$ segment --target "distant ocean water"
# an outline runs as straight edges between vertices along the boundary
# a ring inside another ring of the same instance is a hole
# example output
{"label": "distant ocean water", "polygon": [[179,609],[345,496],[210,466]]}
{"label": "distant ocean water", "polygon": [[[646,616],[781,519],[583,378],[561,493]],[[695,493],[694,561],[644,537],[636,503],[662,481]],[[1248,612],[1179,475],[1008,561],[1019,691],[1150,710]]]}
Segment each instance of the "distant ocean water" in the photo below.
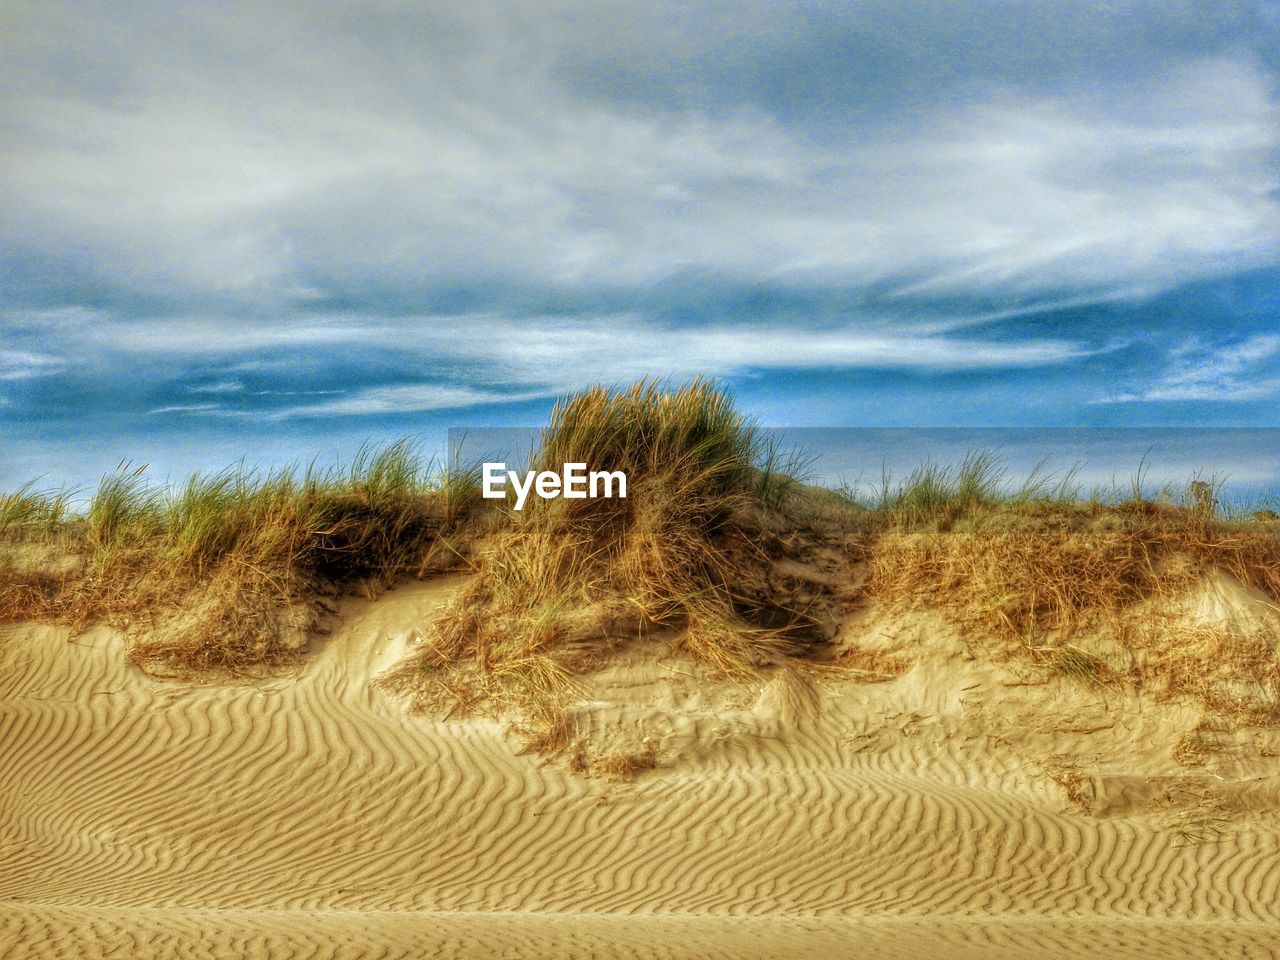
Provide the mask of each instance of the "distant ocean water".
{"label": "distant ocean water", "polygon": [[[802,461],[808,482],[835,487],[847,484],[867,496],[879,490],[884,473],[897,482],[922,463],[959,464],[970,451],[990,450],[1004,462],[1010,482],[1017,483],[1039,464],[1042,472],[1059,476],[1075,467],[1075,482],[1086,494],[1096,489],[1128,488],[1141,467],[1143,484],[1150,493],[1168,484],[1180,488],[1196,477],[1222,480],[1229,500],[1238,507],[1269,504],[1280,491],[1280,428],[1239,427],[971,428],[770,427],[761,432],[786,455],[793,450]],[[10,431],[0,469],[0,492],[10,491],[33,479],[37,489],[73,488],[86,496],[126,456],[151,465],[148,474],[154,484],[176,483],[195,470],[207,472],[242,462],[249,469],[267,469],[292,464],[347,462],[369,436],[382,441],[405,435],[417,436],[425,457],[476,462],[501,459],[513,465],[525,462],[539,435],[539,427],[449,426],[437,424],[395,424],[372,432],[366,424],[351,423],[337,433],[323,423],[308,431],[284,425],[256,436],[239,427],[224,434],[175,432],[144,437],[115,433],[57,438],[42,431]]]}
{"label": "distant ocean water", "polygon": [[[1130,490],[1137,481],[1150,496],[1169,486],[1179,491],[1196,479],[1219,481],[1230,503],[1241,508],[1268,505],[1280,492],[1280,428],[1128,428],[870,428],[774,427],[762,429],[763,436],[778,447],[784,461],[793,453],[810,483],[833,487],[847,486],[866,496],[879,490],[885,477],[892,483],[902,480],[924,462],[956,466],[974,451],[991,451],[1002,463],[1009,483],[1017,485],[1034,470],[1057,478],[1073,471],[1072,482],[1085,493]],[[538,430],[529,428],[454,428],[449,431],[449,456],[465,463],[502,460],[512,464],[525,462],[538,439]]]}

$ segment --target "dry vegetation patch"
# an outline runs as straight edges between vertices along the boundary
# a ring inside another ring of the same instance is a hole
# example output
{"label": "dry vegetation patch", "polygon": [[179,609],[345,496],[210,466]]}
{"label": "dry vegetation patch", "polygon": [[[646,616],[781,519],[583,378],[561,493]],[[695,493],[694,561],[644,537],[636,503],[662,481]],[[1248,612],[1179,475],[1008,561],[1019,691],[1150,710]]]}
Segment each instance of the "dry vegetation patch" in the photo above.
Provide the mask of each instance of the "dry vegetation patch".
{"label": "dry vegetation patch", "polygon": [[[615,645],[656,630],[675,630],[685,651],[726,675],[742,677],[819,639],[812,611],[797,608],[769,570],[776,559],[795,549],[762,518],[778,513],[795,483],[776,469],[772,453],[723,393],[702,381],[672,391],[647,381],[626,389],[595,388],[562,401],[554,410],[532,468],[558,470],[565,463],[585,463],[588,470],[623,470],[628,477],[626,499],[533,500],[489,541],[477,561],[475,578],[430,629],[420,657],[386,679],[391,688],[407,692],[418,709],[469,711],[484,702],[497,711],[515,711],[529,742],[559,747],[562,740],[531,729],[539,715],[570,693],[574,675],[592,667]],[[816,583],[814,592],[831,594],[830,588]]]}
{"label": "dry vegetation patch", "polygon": [[[149,486],[144,470],[125,464],[103,480],[83,515],[67,518],[66,497],[40,497],[28,491],[3,501],[0,522],[6,552],[0,586],[0,615],[6,619],[54,620],[79,626],[104,620],[129,630],[131,657],[143,665],[169,671],[240,671],[290,662],[302,650],[329,594],[353,583],[385,583],[397,575],[422,573],[438,560],[476,496],[473,479],[430,469],[407,439],[381,448],[366,446],[348,468],[283,470],[262,477],[236,468],[212,475],[195,475],[177,490]],[[42,549],[75,559],[58,569],[21,560]]]}
{"label": "dry vegetation patch", "polygon": [[[871,499],[805,487],[719,388],[697,380],[675,390],[653,382],[583,391],[558,403],[529,467],[559,472],[566,462],[627,474],[627,498],[530,500],[524,510],[479,511],[478,473],[434,470],[408,441],[363,450],[348,468],[254,474],[239,470],[193,477],[176,490],[152,488],[141,471],[122,464],[79,513],[67,496],[24,489],[0,499],[0,618],[86,623],[103,620],[128,629],[133,659],[155,671],[239,671],[287,663],[299,656],[335,591],[357,587],[372,595],[397,576],[420,576],[465,561],[475,576],[427,629],[417,653],[381,681],[420,709],[443,715],[480,709],[508,717],[528,748],[539,753],[571,752],[587,771],[623,778],[656,762],[656,755],[611,743],[585,751],[566,712],[581,677],[637,637],[663,634],[722,677],[751,678],[761,666],[830,657],[837,628],[867,598],[886,608],[933,606],[995,658],[1015,658],[1085,683],[1197,700],[1216,724],[1271,724],[1280,719],[1279,618],[1268,613],[1249,622],[1189,616],[1185,600],[1210,578],[1224,574],[1274,607],[1280,600],[1280,524],[1264,513],[1252,519],[1225,516],[1217,485],[1196,480],[1181,498],[1143,495],[1139,481],[1127,495],[1082,497],[1071,480],[1040,473],[1013,487],[998,457],[975,452],[954,468],[926,464]],[[909,654],[853,648],[832,664],[855,677],[884,680],[904,672]],[[1191,759],[1199,747],[1184,743],[1179,754]]]}
{"label": "dry vegetation patch", "polygon": [[1280,597],[1280,534],[1268,523],[1222,521],[1194,503],[1188,506],[1063,504],[1052,510],[990,512],[963,529],[884,529],[870,543],[867,593],[887,605],[928,602],[974,637],[990,639],[994,656],[1028,657],[1056,673],[1110,686],[1134,686],[1165,698],[1191,695],[1213,713],[1229,716],[1241,723],[1274,723],[1280,694],[1280,617],[1230,618],[1208,624],[1188,619],[1187,598],[1212,578],[1224,575],[1274,604]]}

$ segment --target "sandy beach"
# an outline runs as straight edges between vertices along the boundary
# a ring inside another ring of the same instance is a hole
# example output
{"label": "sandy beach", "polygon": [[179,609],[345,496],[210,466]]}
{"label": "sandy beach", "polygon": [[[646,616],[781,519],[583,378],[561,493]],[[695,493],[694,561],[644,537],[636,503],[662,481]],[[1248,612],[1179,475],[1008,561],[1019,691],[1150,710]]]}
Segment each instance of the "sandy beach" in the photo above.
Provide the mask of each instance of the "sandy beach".
{"label": "sandy beach", "polygon": [[[896,678],[863,680],[819,669],[780,672],[753,684],[709,684],[661,638],[636,643],[587,680],[577,715],[598,736],[632,727],[661,736],[660,764],[626,781],[586,776],[516,750],[498,722],[417,718],[371,681],[414,647],[420,629],[461,581],[403,584],[375,601],[346,600],[339,625],[296,673],[259,682],[191,684],[152,679],[126,662],[121,635],[102,627],[74,637],[61,627],[7,625],[0,636],[0,778],[0,932],[8,957],[624,957],[1079,957],[1273,957],[1280,914],[1280,780],[1273,759],[1238,760],[1190,771],[1153,746],[1193,723],[1188,710],[979,662],[937,617],[849,623],[847,636],[917,651],[916,664]],[[1259,601],[1241,588],[1219,583],[1215,602],[1242,608]]]}

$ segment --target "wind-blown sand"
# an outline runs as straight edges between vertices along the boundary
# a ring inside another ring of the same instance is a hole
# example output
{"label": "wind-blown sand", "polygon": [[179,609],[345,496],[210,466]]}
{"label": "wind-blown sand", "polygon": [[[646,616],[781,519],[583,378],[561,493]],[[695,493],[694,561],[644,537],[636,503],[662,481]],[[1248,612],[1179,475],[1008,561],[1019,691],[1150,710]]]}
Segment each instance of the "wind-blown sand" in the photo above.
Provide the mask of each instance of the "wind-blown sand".
{"label": "wind-blown sand", "polygon": [[[895,680],[802,669],[749,685],[714,684],[660,641],[635,642],[589,682],[578,716],[597,739],[660,738],[660,765],[628,782],[611,783],[523,754],[495,721],[417,718],[372,681],[402,656],[456,581],[403,585],[375,602],[349,601],[341,624],[295,672],[258,683],[194,684],[153,680],[126,662],[123,637],[103,627],[71,638],[65,628],[25,625],[0,627],[0,951],[6,957],[855,957],[1278,957],[1280,943],[1280,738],[1254,730],[1198,768],[1175,763],[1169,746],[1196,722],[1192,709],[988,663],[930,614],[887,620],[867,612],[845,630],[915,662]],[[1255,601],[1238,585],[1216,583],[1205,603],[1243,609]]]}

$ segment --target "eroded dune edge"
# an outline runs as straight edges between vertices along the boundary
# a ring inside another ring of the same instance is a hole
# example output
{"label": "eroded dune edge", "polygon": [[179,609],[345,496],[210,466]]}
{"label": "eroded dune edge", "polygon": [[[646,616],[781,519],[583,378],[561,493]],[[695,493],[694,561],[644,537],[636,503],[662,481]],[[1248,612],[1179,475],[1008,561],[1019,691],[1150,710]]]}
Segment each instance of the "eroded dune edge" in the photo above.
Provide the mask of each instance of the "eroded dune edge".
{"label": "eroded dune edge", "polygon": [[[662,745],[657,767],[628,781],[575,773],[568,765],[521,753],[498,719],[416,716],[374,680],[414,652],[420,629],[463,584],[458,578],[401,585],[376,601],[345,600],[339,625],[296,670],[254,682],[164,683],[128,664],[122,633],[21,624],[0,633],[0,766],[0,930],[8,956],[1084,956],[1272,956],[1280,916],[1280,740],[1267,728],[1242,729],[1196,766],[1176,760],[1172,748],[1200,719],[1192,707],[975,656],[959,633],[929,611],[881,618],[866,608],[840,628],[866,648],[912,653],[909,669],[891,678],[819,667],[769,670],[753,681],[715,682],[662,636],[636,640],[584,680],[572,711],[589,739],[654,738]],[[1267,616],[1259,597],[1224,577],[1206,583],[1199,605],[1220,615]]]}

